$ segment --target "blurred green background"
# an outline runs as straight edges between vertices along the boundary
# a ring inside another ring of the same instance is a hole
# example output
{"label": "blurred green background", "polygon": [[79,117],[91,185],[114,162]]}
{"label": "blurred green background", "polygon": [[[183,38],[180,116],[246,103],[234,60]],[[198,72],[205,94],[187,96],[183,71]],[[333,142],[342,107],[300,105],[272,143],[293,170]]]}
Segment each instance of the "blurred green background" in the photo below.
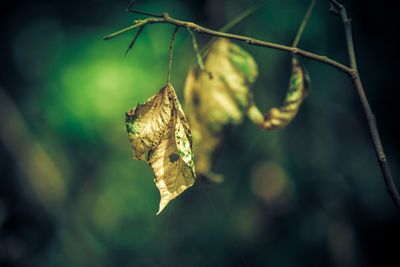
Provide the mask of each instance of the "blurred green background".
{"label": "blurred green background", "polygon": [[[284,131],[262,132],[248,121],[239,126],[226,129],[225,139],[216,162],[216,170],[224,174],[225,183],[213,185],[198,181],[156,217],[159,196],[150,167],[145,162],[132,160],[124,122],[124,113],[159,90],[166,82],[169,43],[172,25],[152,25],[146,28],[128,56],[123,56],[134,32],[106,42],[102,36],[129,25],[138,16],[124,12],[129,2],[102,0],[68,1],[35,0],[27,1],[1,2],[0,91],[0,266],[384,266],[397,258],[400,225],[399,214],[386,192],[358,98],[346,75],[319,63],[304,61],[312,77],[312,92],[295,121]],[[398,62],[396,10],[370,1],[344,1],[353,20],[355,43],[361,76],[376,116],[387,155],[398,184],[400,175],[397,97]],[[232,32],[290,45],[308,5],[308,1],[270,0],[263,8],[235,27]],[[171,15],[217,29],[252,3],[244,0],[202,1],[160,1],[139,1],[138,9],[155,12],[168,11]],[[253,88],[258,106],[265,111],[281,102],[286,92],[290,71],[290,54],[240,44],[256,57],[261,74]],[[319,0],[299,47],[347,62],[342,23],[327,12],[327,1]],[[186,74],[194,56],[189,35],[182,29],[177,35],[172,75],[173,84],[181,98]],[[198,36],[201,45],[208,41],[208,36]]]}

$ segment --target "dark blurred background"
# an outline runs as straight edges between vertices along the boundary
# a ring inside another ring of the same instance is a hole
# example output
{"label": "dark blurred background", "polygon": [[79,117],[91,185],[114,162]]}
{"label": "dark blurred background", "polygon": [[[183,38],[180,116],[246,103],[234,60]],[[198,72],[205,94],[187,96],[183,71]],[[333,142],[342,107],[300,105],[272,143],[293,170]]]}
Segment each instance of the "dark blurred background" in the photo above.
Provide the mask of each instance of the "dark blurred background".
{"label": "dark blurred background", "polygon": [[[214,186],[198,181],[156,217],[159,198],[150,167],[144,162],[131,160],[131,150],[124,124],[124,112],[158,91],[166,80],[168,49],[172,25],[152,25],[146,28],[128,57],[122,57],[134,32],[106,42],[103,36],[130,24],[137,16],[124,12],[129,2],[102,0],[70,1],[1,1],[0,91],[0,266],[364,266],[386,266],[397,259],[400,236],[400,216],[386,192],[359,101],[346,75],[317,62],[305,62],[312,79],[312,91],[299,115],[287,129],[275,132],[263,132],[246,120],[243,125],[227,129],[224,143],[216,161],[216,170],[224,174],[225,182]],[[361,76],[381,131],[381,135],[396,182],[400,183],[398,110],[398,43],[397,10],[375,1],[344,1],[353,22],[355,45]],[[308,1],[286,0],[269,0],[265,6],[230,31],[290,45],[308,5]],[[138,9],[155,12],[167,11],[174,16],[217,29],[250,5],[251,1],[160,1],[139,1]],[[285,95],[290,72],[290,55],[278,51],[241,45],[257,58],[261,75],[253,88],[258,106],[264,110],[280,103]],[[300,47],[347,63],[343,29],[340,19],[328,13],[327,1],[320,0],[305,32]],[[187,69],[194,60],[190,36],[183,30],[178,32],[172,75],[173,84],[181,97]],[[199,36],[200,43],[204,44],[209,37]]]}

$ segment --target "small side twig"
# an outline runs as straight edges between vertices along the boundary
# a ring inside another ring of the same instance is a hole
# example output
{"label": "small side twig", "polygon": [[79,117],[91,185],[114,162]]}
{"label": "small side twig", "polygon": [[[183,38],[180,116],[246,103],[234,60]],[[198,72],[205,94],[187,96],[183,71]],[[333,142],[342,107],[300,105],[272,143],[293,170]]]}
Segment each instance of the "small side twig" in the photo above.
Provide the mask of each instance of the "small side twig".
{"label": "small side twig", "polygon": [[343,5],[335,0],[329,0],[331,4],[331,9],[334,13],[339,15],[344,25],[346,42],[350,64],[353,71],[349,75],[357,92],[361,102],[365,116],[367,121],[377,157],[381,170],[386,187],[388,193],[399,210],[400,212],[400,196],[390,170],[389,164],[388,164],[380,138],[375,118],[367,98],[358,72],[351,27],[351,20],[348,18],[346,10]]}
{"label": "small side twig", "polygon": [[127,49],[124,56],[126,57],[126,56],[133,46],[136,41],[143,30],[145,26],[141,26],[137,32],[136,33],[130,44]]}
{"label": "small side twig", "polygon": [[162,16],[162,14],[158,14],[146,12],[132,9],[132,8],[136,3],[136,1],[132,1],[128,7],[126,11],[129,12],[137,14],[139,14],[147,16],[161,18]]}
{"label": "small side twig", "polygon": [[292,47],[297,47],[299,43],[306,26],[316,4],[317,0],[312,0],[303,19],[301,24],[298,30],[294,40],[292,44]]}
{"label": "small side twig", "polygon": [[168,72],[167,83],[171,83],[171,74],[172,60],[174,44],[175,40],[175,36],[179,28],[179,26],[176,26],[172,33],[171,41],[170,46],[169,53],[169,57]]}
{"label": "small side twig", "polygon": [[196,55],[197,62],[200,69],[200,70],[204,71],[205,70],[205,66],[200,52],[199,49],[197,40],[195,35],[192,30],[189,29],[191,28],[186,28],[189,33],[190,33],[192,40],[193,49]]}
{"label": "small side twig", "polygon": [[201,52],[200,52],[196,36],[195,35],[192,30],[189,29],[191,28],[187,28],[187,29],[190,34],[192,38],[192,43],[194,52],[195,52],[197,63],[199,67],[200,71],[204,72],[208,75],[211,80],[213,76],[211,72],[206,69],[202,56]]}
{"label": "small side twig", "polygon": [[[267,0],[259,0],[251,6],[249,7],[241,13],[239,14],[219,29],[220,32],[226,32],[228,31],[248,17],[258,10],[260,9],[266,4]],[[203,57],[206,56],[210,49],[216,38],[214,37],[209,40],[201,50],[200,52]]]}
{"label": "small side twig", "polygon": [[135,20],[132,25],[129,26],[113,33],[108,35],[103,38],[104,40],[108,40],[125,33],[129,31],[133,30],[139,27],[144,26],[148,24],[158,23],[162,23],[163,21],[162,19],[156,18],[146,18],[148,19],[139,20]]}

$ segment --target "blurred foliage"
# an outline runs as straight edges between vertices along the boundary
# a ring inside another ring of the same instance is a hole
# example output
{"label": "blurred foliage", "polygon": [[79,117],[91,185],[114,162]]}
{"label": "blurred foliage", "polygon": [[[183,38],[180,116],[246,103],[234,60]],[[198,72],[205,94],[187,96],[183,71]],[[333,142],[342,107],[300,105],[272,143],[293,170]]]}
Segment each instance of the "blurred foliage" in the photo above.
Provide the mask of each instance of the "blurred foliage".
{"label": "blurred foliage", "polygon": [[[158,216],[154,214],[159,198],[150,166],[140,161],[133,161],[124,123],[124,112],[153,95],[166,81],[169,43],[172,26],[154,25],[145,28],[128,57],[122,57],[133,33],[104,43],[103,36],[132,22],[135,16],[125,12],[127,1],[36,1],[2,2],[0,82],[0,266],[300,266],[387,266],[395,257],[396,248],[388,245],[400,238],[398,214],[386,193],[358,101],[346,76],[320,63],[304,61],[313,80],[313,90],[294,121],[285,130],[265,133],[246,120],[242,126],[231,126],[224,130],[224,140],[215,162],[216,170],[225,176],[224,184],[212,185],[198,182]],[[395,25],[395,14],[369,0],[357,7],[357,1],[345,1],[353,18],[356,47],[361,75],[375,111],[394,176],[399,177],[399,131],[395,128],[397,77],[395,73],[397,51],[395,42],[385,42],[398,34],[398,28],[381,30],[383,25]],[[283,43],[291,43],[307,6],[308,1],[272,1],[232,30],[232,32]],[[257,105],[264,110],[277,105],[284,99],[290,74],[290,55],[271,50],[246,46],[259,65],[259,77],[253,88]],[[248,1],[159,1],[140,1],[140,9],[156,12],[167,11],[178,18],[195,21],[210,28],[219,28],[248,5]],[[326,3],[320,0],[299,46],[347,63],[342,27],[339,21],[328,13]],[[187,71],[194,60],[190,37],[185,31],[178,31],[171,79],[180,99]],[[201,36],[200,47],[209,39]],[[51,184],[58,184],[59,191],[52,190]]]}
{"label": "blurred foliage", "polygon": [[214,160],[215,151],[220,143],[223,136],[224,128],[230,125],[237,125],[243,122],[243,118],[253,101],[253,99],[250,87],[254,82],[258,75],[258,69],[254,59],[246,51],[230,41],[223,39],[217,39],[210,47],[202,70],[200,66],[201,61],[199,61],[199,69],[196,65],[191,67],[186,78],[184,90],[184,99],[187,114],[193,136],[193,147],[196,158],[196,174],[206,180],[217,183],[223,181],[223,175],[212,173],[212,164]]}

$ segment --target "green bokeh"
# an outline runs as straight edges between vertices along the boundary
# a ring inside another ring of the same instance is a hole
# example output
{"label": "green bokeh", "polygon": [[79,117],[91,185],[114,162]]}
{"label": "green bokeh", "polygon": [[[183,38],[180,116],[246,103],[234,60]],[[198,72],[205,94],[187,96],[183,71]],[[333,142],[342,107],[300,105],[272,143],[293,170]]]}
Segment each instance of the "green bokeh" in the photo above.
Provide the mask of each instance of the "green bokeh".
{"label": "green bokeh", "polygon": [[[106,42],[102,37],[131,23],[136,16],[124,13],[125,3],[99,2],[100,8],[79,17],[82,21],[74,21],[73,17],[47,9],[35,17],[34,7],[28,5],[24,12],[30,15],[22,26],[12,19],[11,57],[14,67],[15,92],[13,98],[33,137],[47,152],[63,175],[67,196],[57,211],[38,204],[34,213],[41,214],[50,222],[54,233],[28,226],[28,233],[50,236],[44,243],[27,242],[21,257],[14,260],[22,266],[312,266],[367,266],[368,251],[362,244],[370,223],[396,224],[395,211],[385,192],[369,137],[350,84],[345,75],[319,63],[302,60],[309,70],[312,81],[311,93],[297,117],[287,129],[276,132],[263,132],[246,120],[241,126],[226,128],[224,141],[215,164],[226,179],[222,184],[212,185],[199,181],[170,204],[161,214],[156,216],[159,196],[150,167],[145,162],[133,160],[124,122],[126,111],[145,101],[166,83],[169,43],[173,27],[168,25],[148,25],[127,57],[123,56],[134,32]],[[307,6],[307,1],[272,1],[231,31],[266,40],[289,44],[293,38]],[[255,57],[259,65],[259,77],[253,89],[258,107],[265,111],[281,102],[285,97],[290,75],[290,56],[286,53],[239,44]],[[209,2],[190,5],[183,1],[151,1],[141,4],[141,9],[158,12],[168,11],[179,19],[196,20],[214,29],[250,4],[245,1],[225,1],[226,8]],[[327,14],[325,5],[318,5],[303,36],[301,47],[345,61],[345,49],[340,24]],[[181,28],[177,36],[171,80],[181,100],[182,92],[188,68],[194,61],[190,35]],[[18,177],[19,193],[32,190],[25,177],[18,172],[18,164],[7,165],[4,182]],[[38,203],[35,194],[29,193],[26,202]],[[25,245],[25,239],[17,235],[12,238]],[[393,171],[399,173],[398,163],[393,162]],[[198,36],[202,46],[208,37]],[[202,7],[203,18],[196,9]],[[334,33],[326,34],[332,26]]]}

